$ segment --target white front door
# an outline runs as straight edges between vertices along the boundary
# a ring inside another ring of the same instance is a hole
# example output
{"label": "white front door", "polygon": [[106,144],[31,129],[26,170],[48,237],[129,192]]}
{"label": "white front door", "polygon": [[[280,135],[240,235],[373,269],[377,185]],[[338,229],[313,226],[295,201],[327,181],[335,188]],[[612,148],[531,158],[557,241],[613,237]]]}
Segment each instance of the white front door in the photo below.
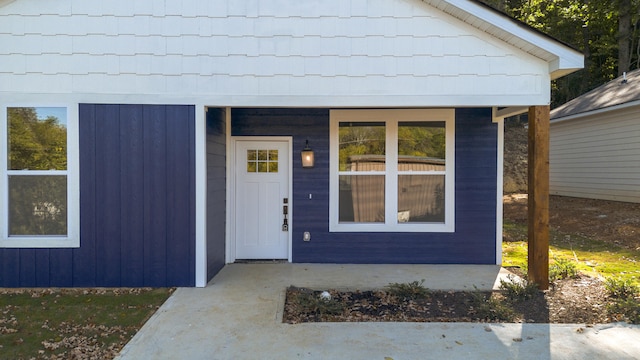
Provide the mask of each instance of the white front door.
{"label": "white front door", "polygon": [[[235,168],[236,172],[235,181],[235,211],[234,224],[236,259],[287,259],[289,252],[289,232],[291,215],[289,197],[289,163],[290,159],[289,148],[289,141],[275,140],[236,140],[235,145]],[[285,205],[287,209],[286,214],[287,223],[286,227],[284,209]]]}

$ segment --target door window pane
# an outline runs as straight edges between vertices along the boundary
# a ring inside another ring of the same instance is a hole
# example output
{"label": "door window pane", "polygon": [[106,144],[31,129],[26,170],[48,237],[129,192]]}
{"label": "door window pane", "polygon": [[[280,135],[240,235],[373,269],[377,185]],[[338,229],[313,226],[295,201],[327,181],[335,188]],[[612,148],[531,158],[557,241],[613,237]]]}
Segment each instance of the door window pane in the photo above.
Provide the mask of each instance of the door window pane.
{"label": "door window pane", "polygon": [[278,173],[278,150],[247,150],[247,172],[252,173]]}
{"label": "door window pane", "polygon": [[385,177],[381,175],[340,175],[339,180],[339,222],[370,223],[385,223]]}
{"label": "door window pane", "polygon": [[67,177],[55,175],[40,176],[26,175],[12,175],[8,177],[9,183],[9,235],[67,235]]}
{"label": "door window pane", "polygon": [[354,123],[340,123],[339,128],[339,171],[385,171],[385,123],[352,122]]}
{"label": "door window pane", "polygon": [[26,107],[9,107],[7,111],[8,154],[7,163],[7,170],[67,170],[67,145],[66,108]]}

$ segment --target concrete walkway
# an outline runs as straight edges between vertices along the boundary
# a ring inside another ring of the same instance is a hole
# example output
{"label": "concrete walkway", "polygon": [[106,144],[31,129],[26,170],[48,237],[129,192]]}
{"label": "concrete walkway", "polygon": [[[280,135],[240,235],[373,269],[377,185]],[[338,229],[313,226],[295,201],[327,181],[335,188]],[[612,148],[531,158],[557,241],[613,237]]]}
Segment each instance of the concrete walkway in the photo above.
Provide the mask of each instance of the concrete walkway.
{"label": "concrete walkway", "polygon": [[281,323],[285,288],[291,285],[316,289],[365,289],[380,288],[392,282],[408,282],[425,279],[425,286],[432,289],[487,289],[497,287],[505,272],[497,266],[407,265],[366,265],[288,264],[234,264],[226,266],[205,288],[179,288],[121,351],[120,359],[410,359],[640,359],[640,327],[623,324],[611,324],[588,327],[584,325],[448,323],[311,323],[291,325]]}

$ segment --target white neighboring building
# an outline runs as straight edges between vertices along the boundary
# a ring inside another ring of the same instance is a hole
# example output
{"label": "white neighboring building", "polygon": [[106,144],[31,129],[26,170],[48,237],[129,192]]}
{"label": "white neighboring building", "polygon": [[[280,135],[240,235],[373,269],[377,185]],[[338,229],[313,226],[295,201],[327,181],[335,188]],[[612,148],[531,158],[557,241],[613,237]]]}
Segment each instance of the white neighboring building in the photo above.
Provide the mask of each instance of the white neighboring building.
{"label": "white neighboring building", "polygon": [[550,193],[556,195],[640,203],[640,70],[634,70],[575,99],[551,111],[550,147]]}

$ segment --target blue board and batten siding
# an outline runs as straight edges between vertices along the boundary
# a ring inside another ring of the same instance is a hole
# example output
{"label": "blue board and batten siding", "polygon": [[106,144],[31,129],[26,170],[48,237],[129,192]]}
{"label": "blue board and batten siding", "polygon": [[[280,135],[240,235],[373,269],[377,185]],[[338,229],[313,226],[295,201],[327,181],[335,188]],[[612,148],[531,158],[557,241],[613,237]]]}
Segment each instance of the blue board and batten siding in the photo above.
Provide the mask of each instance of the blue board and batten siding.
{"label": "blue board and batten siding", "polygon": [[[364,263],[445,263],[468,264],[496,264],[496,223],[497,125],[492,122],[491,109],[456,109],[456,230],[452,233],[329,233],[329,109],[232,109],[232,136],[262,135],[267,136],[293,136],[293,196],[294,216],[292,230],[293,262]],[[316,163],[314,168],[302,169],[299,154],[307,139],[315,153]],[[311,231],[313,241],[303,242],[302,236],[304,231]],[[313,194],[312,200],[307,194]]]}
{"label": "blue board and batten siding", "polygon": [[[81,236],[80,249],[0,249],[0,287],[61,286],[195,286],[195,110],[193,106],[134,105],[101,105],[81,104],[80,109],[80,190]],[[446,263],[495,264],[496,244],[496,221],[497,125],[492,122],[491,109],[456,109],[456,231],[451,233],[329,233],[329,109],[232,109],[232,136],[293,136],[293,198],[292,253],[294,262],[359,263]],[[226,202],[226,109],[209,108],[206,116],[207,186],[207,280],[224,266]],[[316,166],[309,169],[302,168],[299,154],[307,139],[316,153]],[[302,242],[303,231],[311,231],[312,241]]]}
{"label": "blue board and batten siding", "polygon": [[207,178],[207,236],[206,240],[207,258],[207,280],[211,279],[225,264],[225,248],[226,200],[226,110],[221,108],[208,108],[206,116],[206,148]]}
{"label": "blue board and batten siding", "polygon": [[0,286],[7,287],[82,287],[105,286],[123,287],[136,286],[195,286],[195,209],[194,106],[132,105],[102,105],[80,104],[79,113],[80,193],[80,247],[71,249],[0,249],[1,268]]}

